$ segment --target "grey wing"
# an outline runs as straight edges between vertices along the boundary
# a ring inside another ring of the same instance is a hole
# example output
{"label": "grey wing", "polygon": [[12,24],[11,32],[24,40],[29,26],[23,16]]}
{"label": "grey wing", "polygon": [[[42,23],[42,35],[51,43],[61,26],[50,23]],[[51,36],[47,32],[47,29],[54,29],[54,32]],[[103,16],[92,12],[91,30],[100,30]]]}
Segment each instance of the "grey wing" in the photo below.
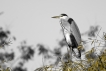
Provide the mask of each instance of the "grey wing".
{"label": "grey wing", "polygon": [[71,29],[72,33],[74,36],[76,40],[78,45],[81,43],[81,36],[80,31],[77,25],[73,20],[71,24]]}

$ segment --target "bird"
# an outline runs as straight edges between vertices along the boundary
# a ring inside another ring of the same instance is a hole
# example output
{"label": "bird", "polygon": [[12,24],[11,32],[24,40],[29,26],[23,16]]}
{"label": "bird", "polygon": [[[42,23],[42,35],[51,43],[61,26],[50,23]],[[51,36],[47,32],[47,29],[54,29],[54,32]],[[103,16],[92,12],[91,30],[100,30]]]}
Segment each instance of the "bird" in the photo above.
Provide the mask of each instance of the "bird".
{"label": "bird", "polygon": [[[51,18],[56,18],[60,19],[60,24],[62,28],[63,34],[65,38],[66,42],[68,45],[68,46],[72,52],[76,55],[77,58],[81,58],[81,51],[82,50],[78,49],[78,47],[81,43],[81,34],[79,29],[75,21],[66,14],[64,13],[62,14],[61,14],[58,16],[54,16]],[[74,49],[76,48],[77,50],[77,56]],[[71,52],[71,54],[72,54],[72,53]]]}

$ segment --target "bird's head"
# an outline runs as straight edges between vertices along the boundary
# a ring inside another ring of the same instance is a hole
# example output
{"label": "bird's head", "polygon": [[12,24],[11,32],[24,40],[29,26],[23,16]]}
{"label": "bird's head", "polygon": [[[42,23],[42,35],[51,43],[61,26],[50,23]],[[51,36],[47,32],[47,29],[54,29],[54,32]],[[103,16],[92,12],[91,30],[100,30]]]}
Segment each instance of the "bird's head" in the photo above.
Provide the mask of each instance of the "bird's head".
{"label": "bird's head", "polygon": [[58,16],[53,16],[52,18],[64,19],[67,19],[68,17],[69,16],[65,14],[61,14]]}

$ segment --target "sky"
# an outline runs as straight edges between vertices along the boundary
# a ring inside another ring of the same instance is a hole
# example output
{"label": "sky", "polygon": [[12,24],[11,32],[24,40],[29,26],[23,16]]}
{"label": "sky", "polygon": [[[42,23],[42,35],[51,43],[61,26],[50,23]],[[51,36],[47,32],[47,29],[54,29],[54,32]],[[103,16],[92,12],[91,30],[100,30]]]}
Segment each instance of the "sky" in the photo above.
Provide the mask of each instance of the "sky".
{"label": "sky", "polygon": [[[60,31],[61,28],[59,23],[59,19],[52,19],[51,17],[56,15],[60,15],[62,13],[66,13],[67,15],[75,20],[81,32],[82,33],[88,30],[90,25],[96,25],[94,24],[104,25],[106,21],[105,22],[106,15],[105,0],[57,0],[43,0],[45,1],[37,0],[4,0],[0,0],[0,12],[4,11],[4,14],[0,16],[0,24],[2,24],[5,28],[5,24],[9,26],[8,28],[10,29],[12,34],[16,36],[16,37],[19,41],[23,40],[27,40],[30,43],[34,44],[41,43],[51,46],[55,46],[58,41],[55,41],[62,38],[62,33]],[[102,24],[99,24],[100,23]]]}
{"label": "sky", "polygon": [[100,25],[104,31],[106,31],[105,26],[106,20],[106,0],[0,0],[0,12],[5,12],[1,15],[0,16],[0,26],[3,26],[5,29],[7,24],[8,29],[11,31],[12,35],[16,36],[18,42],[19,41],[26,40],[29,42],[27,43],[33,44],[42,43],[46,45],[50,46],[51,49],[57,45],[59,44],[57,42],[63,38],[62,34],[60,31],[61,28],[59,23],[59,19],[55,19],[51,18],[52,16],[59,15],[62,13],[66,13],[69,17],[73,18],[77,24],[79,28],[81,33],[86,32],[89,28],[89,26],[94,25]]}

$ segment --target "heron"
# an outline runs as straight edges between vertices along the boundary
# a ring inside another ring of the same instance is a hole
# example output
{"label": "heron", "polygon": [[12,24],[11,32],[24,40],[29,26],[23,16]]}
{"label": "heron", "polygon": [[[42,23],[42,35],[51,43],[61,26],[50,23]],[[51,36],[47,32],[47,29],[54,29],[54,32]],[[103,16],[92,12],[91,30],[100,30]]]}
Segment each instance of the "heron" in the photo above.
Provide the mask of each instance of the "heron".
{"label": "heron", "polygon": [[[60,19],[60,25],[61,25],[64,37],[68,45],[68,46],[72,52],[76,55],[77,58],[81,58],[81,51],[82,50],[78,49],[78,47],[81,43],[81,36],[80,31],[75,21],[66,14],[61,14],[58,16],[54,16],[51,18],[56,18]],[[75,53],[75,49],[74,51],[75,47],[77,49],[77,53]],[[72,56],[72,53],[71,54]]]}

